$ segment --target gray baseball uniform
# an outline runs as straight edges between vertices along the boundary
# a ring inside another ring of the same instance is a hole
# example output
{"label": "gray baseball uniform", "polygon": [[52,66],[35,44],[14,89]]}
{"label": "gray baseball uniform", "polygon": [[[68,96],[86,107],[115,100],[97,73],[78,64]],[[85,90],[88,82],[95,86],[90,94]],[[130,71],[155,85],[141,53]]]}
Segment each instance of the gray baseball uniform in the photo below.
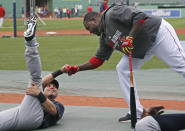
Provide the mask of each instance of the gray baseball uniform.
{"label": "gray baseball uniform", "polygon": [[148,116],[140,120],[136,123],[135,131],[144,131],[142,130],[149,131],[161,131],[160,127],[157,121],[151,116]]}
{"label": "gray baseball uniform", "polygon": [[147,131],[175,131],[184,130],[185,128],[185,114],[183,113],[178,113],[176,114],[166,114],[150,116],[147,116],[137,122],[136,126],[135,131],[143,131],[143,129]]}
{"label": "gray baseball uniform", "polygon": [[[8,109],[10,110],[1,111],[0,114],[0,131],[8,131],[19,130],[17,131],[24,130],[29,130],[37,128],[42,124],[43,119],[44,115],[42,107],[38,99],[34,97],[26,94],[21,104],[18,106],[14,108]],[[30,73],[30,82],[28,83],[34,82],[38,85],[40,90],[43,91],[41,83],[42,82],[41,73],[41,66],[40,57],[37,49],[39,45],[36,41],[35,37],[33,40],[29,42],[25,42],[26,48],[25,54],[26,62],[28,69]]]}

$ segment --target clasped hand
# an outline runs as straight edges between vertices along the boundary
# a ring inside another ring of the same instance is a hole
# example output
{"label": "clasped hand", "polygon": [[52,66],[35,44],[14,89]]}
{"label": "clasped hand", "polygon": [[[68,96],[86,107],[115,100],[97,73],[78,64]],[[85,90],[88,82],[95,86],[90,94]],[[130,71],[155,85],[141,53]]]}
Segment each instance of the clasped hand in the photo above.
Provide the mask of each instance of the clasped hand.
{"label": "clasped hand", "polygon": [[32,85],[27,88],[26,93],[28,95],[34,96],[38,96],[40,92],[40,90],[38,86],[36,85],[38,84],[32,83]]}
{"label": "clasped hand", "polygon": [[71,65],[65,65],[61,68],[62,72],[67,73],[68,73],[69,76],[73,74],[74,74],[79,71],[79,66],[75,65],[77,66]]}
{"label": "clasped hand", "polygon": [[129,36],[127,36],[125,40],[123,42],[121,46],[122,46],[122,51],[123,49],[124,54],[129,54],[132,49],[134,48],[133,45],[133,37]]}
{"label": "clasped hand", "polygon": [[142,118],[146,117],[147,116],[160,115],[165,112],[163,111],[164,107],[162,106],[155,106],[148,109],[149,110],[144,109],[142,114],[141,117]]}

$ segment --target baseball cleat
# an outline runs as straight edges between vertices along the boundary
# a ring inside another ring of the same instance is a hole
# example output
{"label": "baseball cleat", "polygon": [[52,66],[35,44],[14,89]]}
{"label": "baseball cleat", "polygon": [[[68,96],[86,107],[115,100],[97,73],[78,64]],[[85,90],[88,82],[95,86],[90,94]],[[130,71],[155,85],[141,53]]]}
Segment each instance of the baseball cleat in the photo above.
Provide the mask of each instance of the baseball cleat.
{"label": "baseball cleat", "polygon": [[26,41],[30,41],[34,38],[37,24],[37,18],[34,16],[28,20],[27,23],[27,29],[24,33],[24,38],[25,36]]}
{"label": "baseball cleat", "polygon": [[121,117],[118,121],[121,122],[127,122],[131,120],[131,116],[128,112],[125,116]]}

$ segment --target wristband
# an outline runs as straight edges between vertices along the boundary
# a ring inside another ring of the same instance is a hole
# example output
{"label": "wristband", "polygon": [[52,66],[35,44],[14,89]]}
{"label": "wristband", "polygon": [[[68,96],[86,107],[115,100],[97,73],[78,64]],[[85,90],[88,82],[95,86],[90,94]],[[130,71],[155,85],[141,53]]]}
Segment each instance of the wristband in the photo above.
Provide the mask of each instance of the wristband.
{"label": "wristband", "polygon": [[96,57],[93,57],[88,61],[92,64],[93,68],[94,69],[100,66],[104,63],[104,60],[102,60]]}
{"label": "wristband", "polygon": [[51,73],[54,78],[55,78],[63,73],[61,70],[57,70],[57,71]]}
{"label": "wristband", "polygon": [[146,19],[146,18],[139,20],[140,23],[144,23]]}
{"label": "wristband", "polygon": [[39,99],[40,103],[44,103],[46,100],[46,98],[42,92],[41,91],[37,97]]}

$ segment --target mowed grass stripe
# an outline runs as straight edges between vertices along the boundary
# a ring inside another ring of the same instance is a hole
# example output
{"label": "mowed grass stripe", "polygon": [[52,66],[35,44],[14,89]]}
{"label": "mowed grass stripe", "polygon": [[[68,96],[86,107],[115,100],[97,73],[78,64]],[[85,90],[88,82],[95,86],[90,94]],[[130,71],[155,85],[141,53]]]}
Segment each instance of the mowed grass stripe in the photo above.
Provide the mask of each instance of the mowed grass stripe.
{"label": "mowed grass stripe", "polygon": [[[38,21],[38,29],[41,30],[85,30],[85,29],[83,25],[83,19],[81,18],[77,19],[44,19],[44,21],[46,24],[47,25],[43,25],[39,19]],[[185,28],[185,18],[169,18],[167,19],[166,20],[175,28]],[[13,20],[11,19],[5,19],[4,22],[3,28],[0,28],[0,31],[13,31]],[[17,30],[25,30],[24,23],[23,19],[17,19]]]}
{"label": "mowed grass stripe", "polygon": [[[50,37],[37,37],[38,42],[40,43],[39,52],[40,52],[43,69],[44,70],[48,70],[53,71],[59,68],[65,64],[80,64],[86,62],[93,56],[94,56],[99,46],[99,42],[98,37],[94,36],[54,36]],[[1,62],[0,66],[0,70],[25,70],[27,69],[25,64],[24,53],[25,48],[24,43],[24,39],[23,37],[20,37],[16,38],[9,38],[11,39],[4,38],[0,38],[0,47],[1,45],[0,52],[0,60]],[[115,68],[117,64],[121,58],[123,54],[119,53],[115,50],[114,52],[109,60],[103,64],[104,65],[97,69],[100,70],[115,70]],[[158,59],[158,58],[155,57],[143,65],[142,69],[161,68],[168,68],[168,67],[165,63]]]}

